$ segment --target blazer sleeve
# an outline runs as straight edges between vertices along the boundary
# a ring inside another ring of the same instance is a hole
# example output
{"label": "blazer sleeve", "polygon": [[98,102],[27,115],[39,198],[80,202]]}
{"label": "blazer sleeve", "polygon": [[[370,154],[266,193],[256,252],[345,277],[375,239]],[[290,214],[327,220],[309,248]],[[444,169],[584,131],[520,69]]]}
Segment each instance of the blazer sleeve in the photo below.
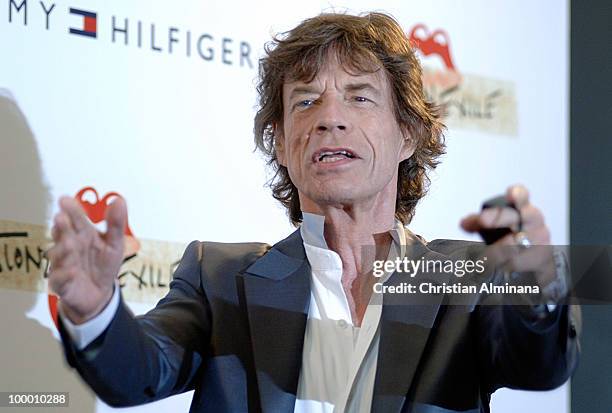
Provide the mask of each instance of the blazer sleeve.
{"label": "blazer sleeve", "polygon": [[501,305],[485,305],[477,307],[478,324],[477,333],[481,368],[484,378],[483,389],[490,395],[499,387],[528,390],[551,390],[561,385],[570,378],[577,365],[579,354],[580,307],[575,305],[560,305],[542,320],[535,322],[526,315],[530,308],[511,305]]}
{"label": "blazer sleeve", "polygon": [[174,274],[168,294],[149,312],[141,316],[134,316],[121,298],[117,312],[106,330],[83,350],[78,350],[60,321],[59,328],[66,358],[69,364],[74,367],[102,400],[113,407],[125,407],[151,402],[175,394],[193,389],[195,379],[209,348],[211,324],[210,308],[201,281],[201,242],[195,241],[189,244]]}

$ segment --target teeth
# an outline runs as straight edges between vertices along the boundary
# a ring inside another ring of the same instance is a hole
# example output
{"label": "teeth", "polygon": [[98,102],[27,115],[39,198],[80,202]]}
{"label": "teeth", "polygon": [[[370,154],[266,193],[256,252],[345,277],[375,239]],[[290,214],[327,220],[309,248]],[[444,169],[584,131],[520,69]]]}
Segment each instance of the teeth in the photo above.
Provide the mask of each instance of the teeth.
{"label": "teeth", "polygon": [[319,162],[326,163],[333,162],[345,159],[345,157],[335,156],[329,156],[324,158]]}
{"label": "teeth", "polygon": [[[343,157],[353,158],[354,156],[350,153],[348,151],[342,150],[340,151],[336,151],[334,152],[328,151],[320,153],[319,158],[318,158],[320,162],[332,162],[338,160],[343,159]],[[338,156],[334,156],[337,155],[342,155],[342,157]]]}

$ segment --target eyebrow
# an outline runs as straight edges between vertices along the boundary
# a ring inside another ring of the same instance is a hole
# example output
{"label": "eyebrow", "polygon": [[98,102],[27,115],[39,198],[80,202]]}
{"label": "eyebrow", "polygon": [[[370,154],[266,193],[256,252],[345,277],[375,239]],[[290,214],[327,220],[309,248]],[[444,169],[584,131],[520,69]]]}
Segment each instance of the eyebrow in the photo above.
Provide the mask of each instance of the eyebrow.
{"label": "eyebrow", "polygon": [[380,96],[379,90],[370,83],[366,82],[363,82],[359,83],[353,83],[349,84],[346,86],[346,90],[351,92],[362,91],[368,91],[375,94],[376,96]]}
{"label": "eyebrow", "polygon": [[[345,90],[351,92],[364,91],[368,91],[372,93],[377,96],[381,96],[379,90],[370,83],[368,82],[360,82],[358,83],[350,83],[345,86]],[[306,85],[298,86],[293,89],[290,94],[289,99],[293,99],[296,95],[305,94],[312,94],[317,93],[317,90],[313,87]]]}
{"label": "eyebrow", "polygon": [[303,86],[299,86],[293,89],[290,94],[289,98],[292,99],[294,96],[302,94],[312,94],[316,93],[316,91],[313,87],[305,86],[307,85]]}

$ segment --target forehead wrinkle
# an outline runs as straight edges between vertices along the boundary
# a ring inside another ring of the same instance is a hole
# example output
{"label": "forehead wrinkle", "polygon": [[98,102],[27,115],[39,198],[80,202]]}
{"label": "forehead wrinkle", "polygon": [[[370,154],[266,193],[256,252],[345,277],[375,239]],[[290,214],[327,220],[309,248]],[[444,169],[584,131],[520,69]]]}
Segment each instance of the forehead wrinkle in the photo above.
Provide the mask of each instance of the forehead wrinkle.
{"label": "forehead wrinkle", "polygon": [[383,68],[382,64],[375,56],[357,52],[357,55],[345,49],[341,49],[332,45],[323,51],[324,58],[320,59],[318,54],[311,54],[303,60],[295,62],[294,66],[286,72],[284,83],[290,83],[300,81],[307,84],[313,82],[317,76],[331,66],[335,65],[343,69],[343,71],[350,75],[355,75],[374,74],[378,72]]}

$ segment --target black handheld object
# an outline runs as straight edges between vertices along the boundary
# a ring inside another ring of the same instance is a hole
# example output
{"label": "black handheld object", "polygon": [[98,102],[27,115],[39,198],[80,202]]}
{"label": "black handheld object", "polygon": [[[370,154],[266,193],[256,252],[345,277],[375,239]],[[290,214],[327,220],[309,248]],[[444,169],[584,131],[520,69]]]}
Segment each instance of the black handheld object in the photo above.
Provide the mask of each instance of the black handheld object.
{"label": "black handheld object", "polygon": [[[494,243],[505,236],[513,232],[511,228],[507,227],[500,227],[502,228],[483,229],[479,231],[479,233],[486,244],[489,245]],[[505,195],[501,195],[487,200],[482,204],[481,211],[483,211],[488,208],[502,208],[506,207],[516,209],[515,205],[512,202],[508,201]]]}

